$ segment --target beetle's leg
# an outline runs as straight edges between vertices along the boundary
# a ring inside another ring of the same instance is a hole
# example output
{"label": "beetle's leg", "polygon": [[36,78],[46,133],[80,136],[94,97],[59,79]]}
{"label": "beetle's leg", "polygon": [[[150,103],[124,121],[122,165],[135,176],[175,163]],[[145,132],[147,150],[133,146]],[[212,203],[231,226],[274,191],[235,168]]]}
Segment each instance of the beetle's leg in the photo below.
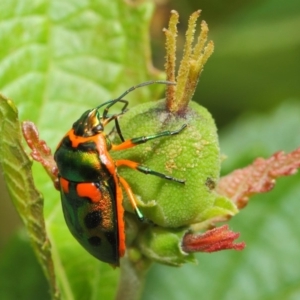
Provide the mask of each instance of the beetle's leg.
{"label": "beetle's leg", "polygon": [[117,167],[122,166],[126,166],[130,168],[134,169],[145,174],[148,174],[160,177],[164,179],[174,181],[183,184],[185,183],[185,180],[178,179],[168,175],[153,170],[136,162],[129,160],[124,160],[120,159],[122,160],[118,160],[115,162]]}
{"label": "beetle's leg", "polygon": [[122,134],[120,126],[118,120],[119,117],[127,111],[126,108],[128,105],[128,101],[123,99],[121,99],[117,101],[120,102],[124,103],[120,113],[116,114],[110,116],[108,115],[109,109],[112,105],[116,103],[117,102],[112,102],[112,104],[109,104],[104,110],[103,117],[103,121],[102,121],[104,126],[113,120],[115,121],[115,127],[118,134],[122,142],[126,141],[125,140]]}
{"label": "beetle's leg", "polygon": [[118,117],[116,117],[115,120],[115,125],[112,129],[108,134],[108,136],[110,136],[116,131],[120,138],[123,143],[125,140],[122,134],[120,126],[118,121]]}
{"label": "beetle's leg", "polygon": [[116,150],[122,150],[134,147],[139,144],[145,143],[148,141],[158,138],[175,135],[180,133],[183,129],[187,127],[187,124],[184,124],[180,129],[172,131],[163,131],[153,135],[138,137],[129,139],[118,145],[112,145],[112,150],[118,151]]}
{"label": "beetle's leg", "polygon": [[54,184],[55,188],[59,190],[58,169],[53,157],[51,153],[51,149],[49,148],[44,140],[39,140],[39,134],[38,130],[36,126],[33,122],[27,121],[22,122],[22,131],[26,142],[32,151],[30,154],[33,159],[34,160],[42,164],[47,173],[50,177]]}
{"label": "beetle's leg", "polygon": [[128,197],[136,215],[141,222],[145,221],[143,214],[142,214],[137,205],[137,201],[130,187],[130,186],[124,178],[119,176],[120,183],[121,183],[124,188],[126,193],[127,193]]}
{"label": "beetle's leg", "polygon": [[[105,123],[106,124],[110,122],[112,120],[125,113],[128,105],[128,101],[124,99],[117,99],[119,100],[114,100],[110,101],[110,102],[103,111],[103,115],[102,117]],[[115,104],[119,102],[124,103],[124,104],[122,108],[120,113],[111,115],[110,116],[108,115],[109,109]]]}
{"label": "beetle's leg", "polygon": [[[150,140],[166,136],[170,136],[178,134],[185,128],[188,126],[185,123],[180,129],[173,131],[164,131],[153,135],[145,136],[129,139],[118,145],[112,145],[112,150],[122,150],[127,149],[146,142]],[[136,162],[128,160],[117,160],[116,162],[116,166],[126,166],[136,170],[145,174],[149,174],[153,175],[169,180],[184,184],[185,182],[184,180],[178,179],[173,177],[153,170]]]}
{"label": "beetle's leg", "polygon": [[122,134],[120,126],[118,121],[118,117],[116,118],[115,119],[115,124],[116,130],[122,142],[126,141],[125,140]]}

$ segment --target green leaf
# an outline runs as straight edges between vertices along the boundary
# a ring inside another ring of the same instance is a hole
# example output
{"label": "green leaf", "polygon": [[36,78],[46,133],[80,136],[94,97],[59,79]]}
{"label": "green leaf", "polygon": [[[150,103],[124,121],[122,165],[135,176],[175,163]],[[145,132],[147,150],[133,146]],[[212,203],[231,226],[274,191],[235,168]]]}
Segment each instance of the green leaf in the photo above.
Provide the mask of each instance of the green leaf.
{"label": "green leaf", "polygon": [[0,95],[0,134],[1,138],[0,143],[0,168],[3,173],[10,196],[24,223],[36,253],[40,262],[49,281],[53,298],[59,298],[54,273],[49,244],[45,229],[45,225],[42,213],[43,207],[43,201],[39,192],[35,189],[31,172],[32,163],[23,149],[21,143],[21,137],[20,126],[18,120],[17,110],[13,103],[9,100]]}
{"label": "green leaf", "polygon": [[[131,86],[150,79],[159,79],[162,74],[151,69],[148,28],[154,5],[150,2],[133,5],[122,0],[106,1],[88,1],[84,0],[58,1],[41,0],[37,1],[15,1],[5,0],[1,3],[0,18],[0,89],[3,94],[14,100],[18,107],[21,120],[28,119],[34,121],[38,126],[42,139],[46,140],[53,149],[78,117],[87,109],[118,96]],[[35,182],[45,198],[44,212],[47,230],[52,247],[55,273],[63,299],[112,299],[115,292],[119,272],[89,256],[74,239],[67,229],[62,214],[59,196],[41,166],[33,165]],[[130,105],[155,99],[163,89],[162,85],[135,90],[128,98]],[[1,151],[2,163],[9,162],[9,166],[18,167],[25,164],[17,162],[13,151],[10,159],[4,159],[11,149]],[[16,129],[9,128],[7,139],[17,137],[13,144],[20,149],[20,135],[15,131],[20,129],[15,122]],[[6,122],[7,114],[12,114],[13,120],[17,117],[8,104],[2,108],[1,123]],[[21,180],[27,180],[30,173],[30,163],[28,162],[22,176]],[[19,171],[12,175],[14,179],[8,179],[8,184],[19,181]],[[30,201],[41,201],[40,195],[34,195],[38,200],[32,197]],[[39,203],[39,217],[41,217],[42,207]],[[42,226],[43,222],[40,218],[37,226]],[[9,170],[4,170],[5,177],[9,175]],[[46,246],[44,251],[50,251]],[[41,238],[39,233],[34,233]],[[27,190],[32,192],[33,188]]]}
{"label": "green leaf", "polygon": [[[259,299],[284,299],[291,300],[300,298],[300,262],[299,258],[300,240],[300,221],[298,212],[300,192],[300,173],[292,177],[278,179],[275,189],[269,193],[255,196],[243,210],[230,221],[230,228],[241,233],[240,240],[245,241],[247,246],[242,252],[226,251],[210,254],[197,254],[198,266],[186,265],[179,269],[171,270],[165,266],[157,265],[149,272],[142,300],[163,299],[216,299],[233,300],[244,299],[248,300]],[[238,167],[244,167],[259,155],[267,157],[277,150],[291,151],[300,145],[299,124],[300,106],[299,101],[284,104],[271,114],[251,115],[242,118],[221,134],[221,148],[228,156],[225,168],[227,173]]]}

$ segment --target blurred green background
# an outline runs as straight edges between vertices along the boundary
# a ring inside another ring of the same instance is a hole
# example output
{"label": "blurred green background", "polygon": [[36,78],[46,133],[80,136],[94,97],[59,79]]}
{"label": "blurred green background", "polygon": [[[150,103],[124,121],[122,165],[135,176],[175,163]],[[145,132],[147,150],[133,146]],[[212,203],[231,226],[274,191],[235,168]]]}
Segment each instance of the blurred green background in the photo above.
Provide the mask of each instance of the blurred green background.
{"label": "blurred green background", "polygon": [[[257,156],[269,156],[276,150],[290,151],[300,144],[300,33],[300,1],[293,0],[239,1],[205,0],[201,1],[183,0],[158,1],[151,27],[153,58],[155,67],[163,70],[164,56],[164,36],[161,29],[167,26],[170,10],[175,8],[180,14],[179,34],[184,35],[188,16],[197,9],[202,9],[202,17],[208,24],[210,29],[209,38],[215,42],[215,52],[205,67],[194,99],[210,110],[213,115],[220,130],[222,151],[230,156],[225,163],[225,173],[236,167],[241,167],[250,162]],[[153,268],[150,273],[143,299],[162,299],[163,293],[157,294],[161,289],[171,291],[179,284],[177,280],[180,276],[193,287],[201,282],[201,288],[211,288],[202,299],[240,299],[238,294],[230,294],[225,286],[217,292],[211,282],[206,284],[205,278],[215,277],[217,281],[226,281],[224,275],[216,276],[221,266],[229,270],[232,280],[230,287],[238,282],[241,294],[245,291],[245,299],[299,299],[300,265],[299,230],[300,224],[296,223],[300,192],[297,188],[299,181],[299,174],[293,178],[282,179],[277,189],[268,195],[255,198],[252,204],[231,223],[236,231],[240,231],[249,248],[256,240],[267,241],[267,247],[258,248],[253,252],[238,253],[234,252],[199,256],[200,265],[211,269],[202,271],[203,276],[193,275],[194,266],[185,266],[172,277],[167,267],[160,266]],[[28,280],[17,288],[13,282],[0,290],[0,299],[46,299],[39,292],[47,290],[44,280],[39,281],[39,289],[35,281],[42,277],[25,237],[19,233],[19,238],[13,237],[16,230],[22,226],[16,213],[6,194],[2,180],[0,180],[1,199],[0,206],[0,278],[9,272],[9,267],[5,262],[7,257],[15,255],[13,249],[23,249],[19,264],[29,263],[30,276],[25,276]],[[245,284],[243,276],[239,277],[231,271],[232,265],[239,264],[239,271],[251,269],[251,264],[258,258],[257,269],[253,266],[253,272],[249,271],[250,285]],[[196,299],[198,293],[190,297],[179,292],[176,299]],[[267,290],[257,294],[249,292],[257,289],[260,284],[267,286]],[[14,298],[5,298],[5,290],[15,290]],[[271,258],[275,261],[282,261],[281,269],[273,267]],[[178,52],[180,53],[183,39],[182,35],[179,40]],[[161,288],[154,279],[158,277],[163,281]],[[281,237],[274,242],[272,233]],[[281,274],[289,274],[290,278],[278,276]],[[277,274],[276,281],[271,275]],[[277,250],[270,254],[269,249]],[[271,210],[272,218],[268,215]],[[278,293],[276,286],[282,293]]]}
{"label": "blurred green background", "polygon": [[186,28],[187,17],[194,11],[198,9],[202,10],[201,18],[207,22],[210,30],[208,38],[213,40],[215,45],[215,52],[209,60],[202,74],[197,92],[194,98],[211,111],[217,123],[220,128],[230,123],[239,115],[245,111],[269,111],[280,103],[295,97],[299,97],[300,91],[300,36],[299,32],[300,24],[300,2],[294,0],[236,1],[207,0],[197,1],[167,1],[163,7],[158,7],[152,27],[154,51],[154,58],[158,67],[163,68],[164,58],[162,52],[164,39],[160,29],[166,25],[170,10],[174,9],[180,12],[180,20],[179,29],[183,35]]}

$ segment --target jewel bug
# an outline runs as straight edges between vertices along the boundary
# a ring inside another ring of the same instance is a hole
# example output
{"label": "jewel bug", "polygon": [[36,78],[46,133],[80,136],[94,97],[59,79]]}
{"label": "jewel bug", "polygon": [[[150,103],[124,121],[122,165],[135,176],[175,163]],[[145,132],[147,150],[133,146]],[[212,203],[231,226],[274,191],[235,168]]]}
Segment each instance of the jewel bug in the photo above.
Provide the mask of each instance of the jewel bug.
{"label": "jewel bug", "polygon": [[[92,255],[98,259],[115,266],[119,266],[119,259],[125,254],[125,247],[124,216],[122,186],[126,192],[135,213],[139,220],[143,221],[144,217],[137,205],[136,199],[129,185],[125,179],[118,175],[117,168],[123,166],[131,168],[143,173],[157,176],[165,179],[184,184],[184,180],[177,179],[153,170],[134,161],[122,159],[114,161],[108,151],[124,150],[154,139],[178,134],[188,125],[184,124],[179,130],[169,131],[163,131],[152,135],[137,137],[125,140],[121,131],[118,118],[126,112],[128,101],[122,98],[137,88],[156,83],[163,84],[175,84],[167,81],[148,81],[132,87],[115,99],[107,101],[94,108],[83,113],[66,134],[58,145],[54,154],[57,170],[51,171],[58,178],[54,178],[56,188],[60,190],[63,213],[69,230],[79,243]],[[112,143],[108,135],[103,131],[111,121],[115,121],[115,129],[122,142],[117,145]],[[121,103],[122,107],[119,113],[109,114],[109,110],[117,103]],[[41,159],[33,158],[38,161],[45,165]],[[23,127],[23,132],[26,139],[26,131]],[[31,147],[27,137],[27,143]]]}

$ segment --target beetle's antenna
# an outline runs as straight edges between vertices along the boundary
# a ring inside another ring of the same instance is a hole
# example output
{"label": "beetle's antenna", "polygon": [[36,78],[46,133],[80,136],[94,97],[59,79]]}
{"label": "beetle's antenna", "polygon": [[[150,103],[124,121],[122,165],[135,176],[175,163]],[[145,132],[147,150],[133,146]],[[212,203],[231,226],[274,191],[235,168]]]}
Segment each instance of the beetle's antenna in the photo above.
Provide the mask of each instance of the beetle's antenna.
{"label": "beetle's antenna", "polygon": [[117,98],[112,101],[118,101],[125,96],[134,90],[138,88],[143,87],[148,85],[157,84],[173,85],[177,85],[176,84],[175,82],[160,80],[155,81],[154,80],[150,81],[147,81],[134,86],[133,86],[122,94]]}
{"label": "beetle's antenna", "polygon": [[141,83],[137,85],[133,86],[127,90],[118,97],[114,99],[101,104],[95,108],[98,109],[103,106],[107,105],[103,113],[103,119],[106,119],[107,117],[108,112],[109,108],[115,104],[116,103],[122,100],[123,96],[124,97],[131,92],[138,88],[143,87],[149,85],[156,84],[175,85],[177,84],[175,82],[160,80],[155,81],[153,80],[154,81],[149,81]]}

